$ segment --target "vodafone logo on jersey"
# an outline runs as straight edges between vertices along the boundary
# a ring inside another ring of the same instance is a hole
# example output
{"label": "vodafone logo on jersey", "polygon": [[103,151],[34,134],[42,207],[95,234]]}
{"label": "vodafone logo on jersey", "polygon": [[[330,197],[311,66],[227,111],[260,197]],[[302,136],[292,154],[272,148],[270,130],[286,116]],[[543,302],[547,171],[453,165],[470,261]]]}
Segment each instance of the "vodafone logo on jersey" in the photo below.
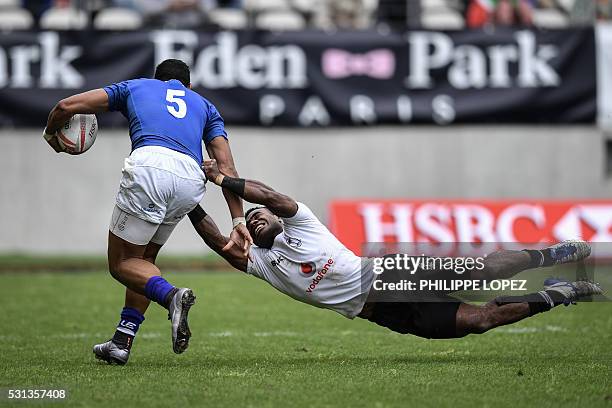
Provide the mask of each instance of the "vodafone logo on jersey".
{"label": "vodafone logo on jersey", "polygon": [[308,277],[313,275],[316,271],[316,266],[314,262],[310,262],[306,263],[301,263],[300,266],[300,270],[302,274]]}
{"label": "vodafone logo on jersey", "polygon": [[[334,263],[334,260],[331,258],[329,258],[326,263],[320,271],[314,277],[309,285],[306,290],[306,293],[312,293],[316,289],[319,284],[325,277],[325,276]],[[303,269],[303,265],[305,264],[302,264],[302,271]]]}
{"label": "vodafone logo on jersey", "polygon": [[544,201],[514,200],[510,201],[408,200],[387,200],[369,201],[333,201],[330,208],[330,230],[350,249],[360,255],[363,243],[390,242],[500,242],[549,243],[567,239],[580,238],[595,242],[612,242],[612,201]]}

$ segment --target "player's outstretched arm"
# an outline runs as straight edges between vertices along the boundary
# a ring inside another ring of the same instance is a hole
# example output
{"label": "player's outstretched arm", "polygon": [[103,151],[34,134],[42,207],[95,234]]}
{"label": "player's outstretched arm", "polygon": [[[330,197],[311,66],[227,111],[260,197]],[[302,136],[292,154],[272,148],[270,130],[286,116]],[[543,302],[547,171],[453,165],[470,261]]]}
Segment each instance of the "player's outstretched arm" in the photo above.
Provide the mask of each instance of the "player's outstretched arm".
{"label": "player's outstretched arm", "polygon": [[[209,156],[217,161],[220,171],[232,177],[238,177],[230,147],[228,141],[222,137],[217,137],[209,142],[206,147]],[[231,191],[223,189],[223,193],[229,208],[232,218],[244,217],[244,211],[241,198]]]}
{"label": "player's outstretched arm", "polygon": [[230,240],[228,237],[223,236],[212,218],[199,205],[188,214],[190,220],[196,231],[208,246],[225,259],[235,268],[242,271],[246,271],[248,262],[247,257],[239,245],[233,245],[231,248],[224,250]]}
{"label": "player's outstretched arm", "polygon": [[[244,218],[244,212],[242,200],[239,196],[232,191],[224,188],[222,191],[228,206],[232,218],[233,228],[230,238],[233,242],[244,240],[243,250],[245,255],[248,255],[249,246],[253,243],[252,239],[246,227],[246,222]],[[220,169],[223,173],[234,177],[238,177],[230,147],[226,138],[222,137],[216,137],[207,144],[206,148],[211,158],[216,160]]]}
{"label": "player's outstretched arm", "polygon": [[219,169],[215,160],[213,159],[204,161],[204,169],[207,179],[220,186],[233,192],[247,201],[253,203],[264,205],[275,215],[286,218],[294,216],[298,210],[298,206],[295,200],[290,197],[276,191],[259,181],[242,179],[223,174]]}

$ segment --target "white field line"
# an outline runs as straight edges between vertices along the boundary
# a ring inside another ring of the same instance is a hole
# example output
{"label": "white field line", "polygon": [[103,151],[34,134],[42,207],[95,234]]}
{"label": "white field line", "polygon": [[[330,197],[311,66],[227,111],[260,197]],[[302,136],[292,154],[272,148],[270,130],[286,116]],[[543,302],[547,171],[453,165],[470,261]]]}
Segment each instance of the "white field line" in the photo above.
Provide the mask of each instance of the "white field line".
{"label": "white field line", "polygon": [[498,332],[496,333],[519,334],[533,333],[544,332],[568,332],[568,329],[560,326],[548,325],[538,327],[500,327],[492,330],[493,333]]}
{"label": "white field line", "polygon": [[222,337],[243,336],[266,337],[293,337],[307,334],[289,331],[282,331],[260,332],[255,332],[251,333],[243,332],[221,331],[223,332],[213,332],[207,333],[208,336],[215,337]]}
{"label": "white field line", "polygon": [[275,331],[271,332],[257,332],[252,334],[256,337],[292,337],[300,335],[300,333],[288,331]]}
{"label": "white field line", "polygon": [[234,335],[234,333],[230,331],[224,331],[222,332],[212,332],[208,333],[209,336],[214,337],[230,337]]}

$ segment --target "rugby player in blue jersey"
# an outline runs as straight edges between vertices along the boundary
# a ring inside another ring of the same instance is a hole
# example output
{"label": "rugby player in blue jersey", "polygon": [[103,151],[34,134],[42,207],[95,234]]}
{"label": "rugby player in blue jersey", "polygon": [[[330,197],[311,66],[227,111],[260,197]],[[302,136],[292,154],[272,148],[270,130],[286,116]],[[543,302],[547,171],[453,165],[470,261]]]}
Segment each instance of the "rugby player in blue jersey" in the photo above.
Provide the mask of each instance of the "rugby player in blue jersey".
{"label": "rugby player in blue jersey", "polygon": [[[58,152],[62,151],[55,134],[73,115],[109,111],[119,111],[128,119],[132,150],[130,156],[125,160],[122,177],[109,228],[108,245],[108,262],[111,275],[127,287],[125,302],[115,334],[111,340],[94,346],[93,352],[98,359],[117,364],[127,364],[132,343],[151,300],[168,309],[172,327],[172,344],[174,352],[178,354],[187,350],[191,334],[187,320],[189,309],[196,301],[192,289],[175,287],[161,277],[161,272],[155,265],[157,254],[179,221],[201,201],[205,192],[205,177],[200,165],[203,161],[202,140],[211,158],[215,159],[226,174],[237,176],[222,117],[212,103],[190,89],[190,68],[182,61],[169,59],[156,66],[154,79],[134,79],[71,96],[59,102],[50,112],[44,135],[45,140]],[[231,234],[233,242],[239,242],[246,256],[251,239],[245,224],[242,199],[226,188],[223,192],[233,219],[234,228]]]}

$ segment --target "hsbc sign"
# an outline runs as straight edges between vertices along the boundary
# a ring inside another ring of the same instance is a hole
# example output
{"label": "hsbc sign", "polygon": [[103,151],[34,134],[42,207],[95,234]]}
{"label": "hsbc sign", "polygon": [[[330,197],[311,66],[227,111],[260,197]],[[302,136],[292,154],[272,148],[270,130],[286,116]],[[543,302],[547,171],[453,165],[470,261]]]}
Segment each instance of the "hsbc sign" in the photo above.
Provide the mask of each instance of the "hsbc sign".
{"label": "hsbc sign", "polygon": [[330,227],[340,240],[356,253],[360,253],[363,243],[392,242],[459,242],[546,243],[579,237],[594,242],[612,242],[612,201],[418,201],[336,201],[331,204]]}

